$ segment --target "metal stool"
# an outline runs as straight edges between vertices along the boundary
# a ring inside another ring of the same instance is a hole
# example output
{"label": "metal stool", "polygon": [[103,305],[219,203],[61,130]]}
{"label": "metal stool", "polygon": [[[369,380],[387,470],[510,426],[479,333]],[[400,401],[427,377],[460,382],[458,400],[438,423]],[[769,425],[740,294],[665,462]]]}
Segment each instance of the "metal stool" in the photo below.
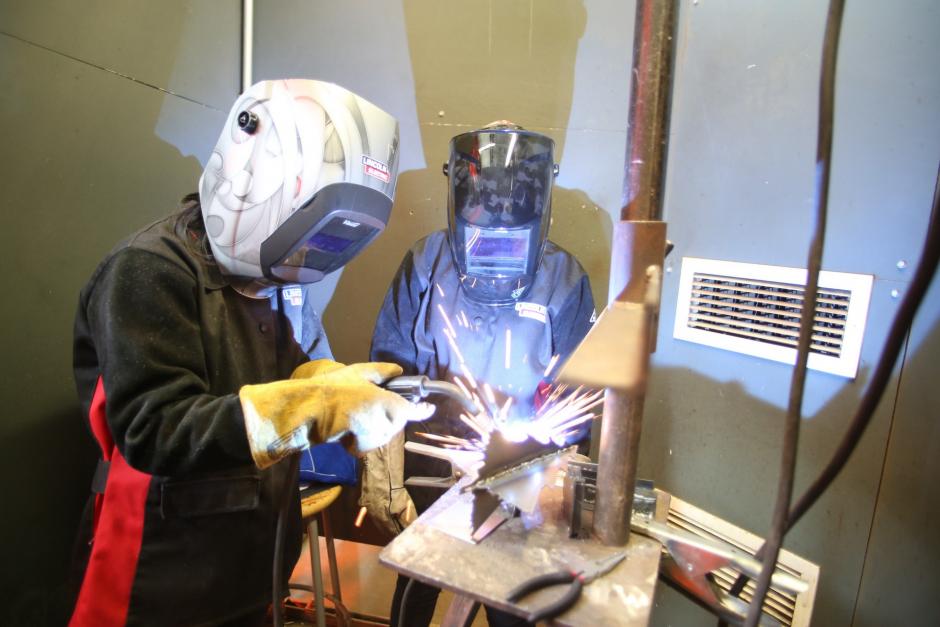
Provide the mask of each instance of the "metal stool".
{"label": "metal stool", "polygon": [[[324,511],[338,498],[342,491],[342,485],[312,484],[301,488],[300,492],[302,517],[305,522],[309,548],[313,586],[292,582],[288,583],[289,588],[309,591],[313,593],[317,627],[325,627],[325,618],[324,599],[330,600],[334,607],[338,623],[343,626],[350,624],[350,614],[341,601],[339,574],[331,529],[328,514]],[[319,543],[319,527],[322,524],[327,551],[331,582],[331,595],[324,594]]]}

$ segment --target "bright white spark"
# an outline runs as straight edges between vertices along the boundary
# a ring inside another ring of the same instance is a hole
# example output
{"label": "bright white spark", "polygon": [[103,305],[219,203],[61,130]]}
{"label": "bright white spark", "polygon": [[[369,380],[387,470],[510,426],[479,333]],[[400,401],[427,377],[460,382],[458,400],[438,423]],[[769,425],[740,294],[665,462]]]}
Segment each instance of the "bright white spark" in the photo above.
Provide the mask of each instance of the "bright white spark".
{"label": "bright white spark", "polygon": [[447,314],[442,305],[438,302],[437,307],[445,322],[452,335],[456,338],[456,332]]}
{"label": "bright white spark", "polygon": [[511,329],[507,327],[505,331],[505,354],[504,365],[507,370],[511,368],[511,348],[512,342]]}
{"label": "bright white spark", "polygon": [[508,418],[510,408],[514,400],[513,396],[509,396],[503,406],[500,410],[499,414],[502,421],[506,421]]}
{"label": "bright white spark", "polygon": [[543,377],[547,378],[553,369],[559,359],[560,355],[556,354],[551,359],[543,374]]}
{"label": "bright white spark", "polygon": [[465,377],[469,383],[471,388],[478,389],[478,385],[476,380],[465,363],[461,360],[460,366],[462,370]]}
{"label": "bright white spark", "polygon": [[444,329],[444,334],[448,341],[452,349],[457,356],[460,364],[463,365],[465,362],[464,356],[460,350],[455,337],[449,333],[447,329]]}
{"label": "bright white spark", "polygon": [[483,383],[483,389],[485,397],[491,404],[495,405],[496,401],[494,393],[489,383]]}

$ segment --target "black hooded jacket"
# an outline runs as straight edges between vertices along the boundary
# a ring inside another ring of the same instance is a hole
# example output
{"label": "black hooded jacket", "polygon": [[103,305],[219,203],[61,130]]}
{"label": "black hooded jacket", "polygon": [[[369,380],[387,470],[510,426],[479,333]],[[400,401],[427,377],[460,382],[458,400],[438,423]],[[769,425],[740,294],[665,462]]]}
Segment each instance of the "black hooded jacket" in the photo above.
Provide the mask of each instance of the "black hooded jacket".
{"label": "black hooded jacket", "polygon": [[[329,350],[317,317],[304,309],[304,289],[297,287],[280,288],[270,298],[252,299],[235,292],[212,261],[195,250],[173,216],[150,225],[120,244],[105,258],[82,291],[75,324],[74,369],[78,393],[91,430],[100,447],[108,479],[92,497],[80,535],[88,553],[71,625],[211,625],[269,603],[277,510],[284,490],[297,490],[297,476],[287,476],[285,463],[260,472],[251,461],[238,394],[240,386],[287,378],[296,366]],[[285,579],[299,555],[301,539],[298,499],[292,501],[285,545]],[[303,319],[313,329],[296,329]]]}

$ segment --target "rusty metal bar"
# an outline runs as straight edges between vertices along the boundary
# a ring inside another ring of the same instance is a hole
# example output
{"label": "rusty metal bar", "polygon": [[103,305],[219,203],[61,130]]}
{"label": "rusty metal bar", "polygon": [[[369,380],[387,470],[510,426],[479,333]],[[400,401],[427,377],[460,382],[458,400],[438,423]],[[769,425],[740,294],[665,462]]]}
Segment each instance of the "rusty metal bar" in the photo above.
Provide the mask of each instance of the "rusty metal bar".
{"label": "rusty metal bar", "polygon": [[[676,0],[638,0],[635,21],[631,95],[621,213],[621,221],[615,228],[612,246],[609,299],[644,302],[647,283],[646,270],[652,265],[661,268],[665,249],[665,226],[656,220],[661,219],[676,16],[678,11]],[[599,441],[595,437],[596,449],[592,451],[598,460],[598,489],[594,520],[594,534],[606,545],[623,545],[628,541],[646,385],[637,391],[607,390]],[[656,235],[647,237],[641,234],[652,231],[636,230],[637,221],[660,225]],[[650,327],[650,348],[655,337],[655,310]]]}
{"label": "rusty metal bar", "polygon": [[[676,0],[638,0],[635,20],[630,111],[628,120],[625,174],[623,182],[621,220],[659,220],[662,215],[662,194],[666,161],[669,109],[670,105],[675,26],[678,9]],[[620,292],[612,288],[610,294]]]}
{"label": "rusty metal bar", "polygon": [[[637,344],[643,352],[640,385],[628,390],[607,388],[597,456],[599,466],[593,531],[600,541],[609,545],[623,545],[629,540],[630,522],[642,423],[643,406],[650,352],[655,341],[660,284],[666,241],[666,224],[659,221],[622,221],[615,227],[613,249],[624,254],[615,260],[629,262],[612,265],[611,279],[624,286],[615,301],[622,303],[644,304],[645,313],[642,325],[645,338]],[[652,284],[655,291],[652,304],[649,289]]]}

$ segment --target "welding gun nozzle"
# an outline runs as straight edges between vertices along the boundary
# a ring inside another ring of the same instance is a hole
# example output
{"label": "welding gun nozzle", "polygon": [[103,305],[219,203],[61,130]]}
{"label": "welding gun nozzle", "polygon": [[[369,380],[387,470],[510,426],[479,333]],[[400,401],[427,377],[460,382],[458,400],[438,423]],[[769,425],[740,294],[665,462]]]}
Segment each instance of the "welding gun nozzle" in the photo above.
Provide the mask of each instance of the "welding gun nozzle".
{"label": "welding gun nozzle", "polygon": [[412,401],[420,401],[433,394],[439,394],[461,403],[465,410],[474,415],[479,411],[473,401],[467,397],[457,385],[443,381],[433,380],[424,375],[406,375],[393,378],[385,383],[384,387],[390,391],[394,392]]}

